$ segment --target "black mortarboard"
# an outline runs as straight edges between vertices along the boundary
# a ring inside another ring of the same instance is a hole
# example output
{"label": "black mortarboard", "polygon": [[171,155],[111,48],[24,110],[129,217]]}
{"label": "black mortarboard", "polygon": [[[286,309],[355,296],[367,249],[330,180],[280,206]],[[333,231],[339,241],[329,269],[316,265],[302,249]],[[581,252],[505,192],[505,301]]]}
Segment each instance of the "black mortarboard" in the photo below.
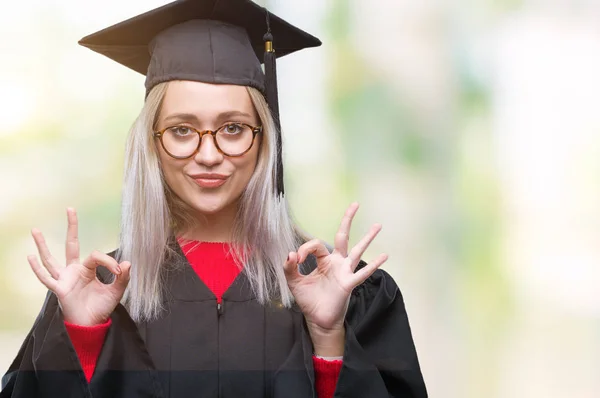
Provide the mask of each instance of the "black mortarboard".
{"label": "black mortarboard", "polygon": [[[277,127],[278,171],[277,191],[283,195],[283,173],[281,155],[281,139],[277,93],[275,58],[286,55],[303,48],[319,46],[321,42],[316,38],[281,19],[250,0],[178,0],[87,36],[80,40],[80,44],[108,57],[146,76],[146,96],[157,83],[173,80],[191,80],[209,83],[242,85],[256,88],[264,94],[271,109]],[[265,67],[264,74],[260,65],[264,61]]]}

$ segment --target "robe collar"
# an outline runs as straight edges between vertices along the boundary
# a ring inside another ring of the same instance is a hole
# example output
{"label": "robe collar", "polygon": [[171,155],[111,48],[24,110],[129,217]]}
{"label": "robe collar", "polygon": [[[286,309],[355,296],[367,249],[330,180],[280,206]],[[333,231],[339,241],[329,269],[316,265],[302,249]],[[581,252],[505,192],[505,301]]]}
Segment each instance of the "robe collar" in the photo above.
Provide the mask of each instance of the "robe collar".
{"label": "robe collar", "polygon": [[[166,298],[169,299],[187,301],[197,301],[216,300],[216,296],[200,278],[193,269],[175,238],[171,237],[168,243],[173,253],[172,257],[167,259],[163,265],[162,271],[165,278]],[[252,291],[249,281],[244,270],[242,270],[222,296],[223,301],[248,301],[256,298]]]}

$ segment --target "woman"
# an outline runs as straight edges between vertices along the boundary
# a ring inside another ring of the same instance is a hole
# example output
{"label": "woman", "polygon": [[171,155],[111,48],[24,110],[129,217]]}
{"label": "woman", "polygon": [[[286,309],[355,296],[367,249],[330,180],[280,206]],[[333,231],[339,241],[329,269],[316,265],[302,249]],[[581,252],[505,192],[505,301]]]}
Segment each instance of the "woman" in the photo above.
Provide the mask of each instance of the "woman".
{"label": "woman", "polygon": [[52,257],[39,230],[31,231],[42,260],[28,256],[32,270],[49,291],[44,307],[3,381],[2,397],[313,397],[414,397],[427,396],[400,291],[390,276],[377,268],[388,259],[384,254],[367,264],[359,259],[381,228],[377,224],[351,249],[347,239],[358,204],[352,204],[345,213],[331,251],[320,240],[310,239],[293,223],[283,191],[281,153],[271,39],[267,34],[266,77],[256,55],[257,29],[276,33],[284,55],[319,41],[268,13],[253,3],[245,0],[198,1],[182,0],[154,10],[85,38],[81,43],[147,75],[145,104],[131,131],[127,143],[120,247],[110,255],[95,252],[80,262],[76,212],[69,208],[65,268]]}

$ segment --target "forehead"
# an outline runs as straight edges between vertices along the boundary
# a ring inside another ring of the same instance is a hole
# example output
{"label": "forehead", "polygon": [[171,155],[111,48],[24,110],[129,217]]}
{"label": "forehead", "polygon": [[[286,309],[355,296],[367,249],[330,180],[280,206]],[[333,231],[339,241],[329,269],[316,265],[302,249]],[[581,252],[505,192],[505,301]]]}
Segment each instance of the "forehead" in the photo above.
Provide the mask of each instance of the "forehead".
{"label": "forehead", "polygon": [[247,90],[244,86],[235,85],[213,84],[191,81],[170,81],[168,85],[162,105],[160,117],[164,118],[174,113],[187,113],[196,115],[199,120],[215,120],[220,114],[234,111],[240,111],[251,115],[255,114],[254,107]]}

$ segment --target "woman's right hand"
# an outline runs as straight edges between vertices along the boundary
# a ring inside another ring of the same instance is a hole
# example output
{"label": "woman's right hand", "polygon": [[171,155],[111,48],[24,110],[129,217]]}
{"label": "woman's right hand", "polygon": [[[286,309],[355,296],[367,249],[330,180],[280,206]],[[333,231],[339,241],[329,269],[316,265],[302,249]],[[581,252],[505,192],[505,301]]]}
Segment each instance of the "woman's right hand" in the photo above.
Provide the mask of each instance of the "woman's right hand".
{"label": "woman's right hand", "polygon": [[[120,301],[128,284],[131,264],[127,261],[119,263],[114,259],[106,254],[96,251],[92,252],[90,256],[81,263],[79,256],[78,224],[75,209],[67,209],[68,224],[66,246],[66,267],[62,266],[50,253],[43,236],[39,230],[33,229],[32,234],[40,255],[42,263],[48,272],[44,271],[35,255],[28,256],[29,264],[39,280],[57,296],[65,321],[82,326],[92,326],[105,323]],[[104,266],[117,277],[111,284],[104,284],[96,277],[96,268],[100,265]]]}

